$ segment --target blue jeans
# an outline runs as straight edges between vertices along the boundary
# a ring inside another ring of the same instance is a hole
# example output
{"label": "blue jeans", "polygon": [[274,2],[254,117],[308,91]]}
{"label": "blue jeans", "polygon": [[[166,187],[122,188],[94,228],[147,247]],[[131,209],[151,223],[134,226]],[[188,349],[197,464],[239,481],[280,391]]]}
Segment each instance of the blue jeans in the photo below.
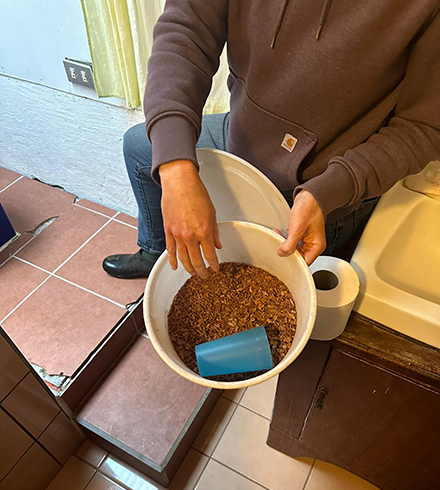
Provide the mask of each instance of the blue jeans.
{"label": "blue jeans", "polygon": [[[161,188],[151,179],[152,153],[152,146],[146,135],[145,124],[138,124],[129,129],[124,136],[123,145],[124,157],[128,173],[138,207],[138,244],[140,248],[152,253],[161,253],[166,249],[161,207]],[[340,219],[326,224],[326,231],[327,247],[324,254],[329,255],[340,247],[353,235],[357,228],[366,222],[374,209],[377,199],[372,199],[364,202],[359,209]],[[201,148],[216,148],[222,150],[227,150],[227,134],[229,122],[229,113],[225,114],[208,115],[203,117],[202,130],[197,146]]]}

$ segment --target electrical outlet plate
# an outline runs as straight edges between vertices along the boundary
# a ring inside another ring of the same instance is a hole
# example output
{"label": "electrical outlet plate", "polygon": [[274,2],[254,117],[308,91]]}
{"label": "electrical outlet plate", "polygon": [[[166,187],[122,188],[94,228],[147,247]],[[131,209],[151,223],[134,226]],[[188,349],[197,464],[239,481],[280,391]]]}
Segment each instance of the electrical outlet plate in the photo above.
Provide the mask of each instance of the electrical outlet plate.
{"label": "electrical outlet plate", "polygon": [[66,72],[68,80],[73,83],[87,87],[92,89],[96,89],[95,88],[93,77],[92,64],[89,62],[75,60],[73,59],[65,58],[63,62]]}

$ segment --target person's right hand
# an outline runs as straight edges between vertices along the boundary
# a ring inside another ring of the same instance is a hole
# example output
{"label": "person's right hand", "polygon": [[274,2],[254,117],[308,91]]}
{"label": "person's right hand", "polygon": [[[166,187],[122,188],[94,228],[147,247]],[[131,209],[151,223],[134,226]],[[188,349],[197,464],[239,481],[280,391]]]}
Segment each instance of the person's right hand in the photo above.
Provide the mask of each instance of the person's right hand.
{"label": "person's right hand", "polygon": [[198,174],[197,169],[191,161],[183,160],[160,165],[159,170],[162,188],[162,211],[169,262],[173,270],[178,268],[177,255],[186,270],[191,274],[206,278],[208,274],[201,252],[202,247],[204,257],[214,271],[218,271],[219,265],[216,250],[221,248],[215,210],[208,193]]}

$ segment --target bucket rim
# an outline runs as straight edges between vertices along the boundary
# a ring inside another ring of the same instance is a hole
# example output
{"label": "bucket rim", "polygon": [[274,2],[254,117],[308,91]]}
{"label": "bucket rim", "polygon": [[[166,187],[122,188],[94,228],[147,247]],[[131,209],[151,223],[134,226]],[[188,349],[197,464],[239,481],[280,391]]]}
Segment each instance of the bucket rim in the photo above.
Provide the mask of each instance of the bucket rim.
{"label": "bucket rim", "polygon": [[[144,320],[148,336],[155,350],[162,360],[175,372],[184,378],[197,384],[210,388],[226,390],[240,389],[259,384],[272,378],[280,373],[285,369],[298,357],[305,347],[311,336],[315,322],[317,309],[316,291],[312,275],[304,259],[296,249],[293,254],[285,258],[287,260],[297,260],[305,276],[311,297],[310,314],[307,324],[305,333],[296,347],[294,355],[287,359],[287,354],[279,364],[270,370],[258,376],[242,381],[219,381],[209,380],[189,370],[187,371],[170,358],[158,339],[149,318],[148,309],[150,300],[154,286],[154,278],[158,272],[168,260],[167,250],[163,252],[153,267],[147,280],[144,294],[143,311]],[[263,233],[269,234],[281,244],[285,239],[273,230],[264,226],[253,223],[241,221],[223,221],[218,223],[219,228],[226,226],[232,226],[249,227],[257,229]]]}

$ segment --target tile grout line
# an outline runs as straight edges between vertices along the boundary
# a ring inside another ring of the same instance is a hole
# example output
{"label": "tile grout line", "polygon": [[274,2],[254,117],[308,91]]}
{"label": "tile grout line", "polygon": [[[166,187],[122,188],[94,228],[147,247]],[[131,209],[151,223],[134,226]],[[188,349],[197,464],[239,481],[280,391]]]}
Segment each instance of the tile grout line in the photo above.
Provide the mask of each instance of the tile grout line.
{"label": "tile grout line", "polygon": [[102,295],[77,284],[53,273],[52,276],[78,288],[109,302],[125,310],[127,310],[125,306],[113,300]]}
{"label": "tile grout line", "polygon": [[[33,235],[32,237],[9,257],[4,261],[0,264],[0,268],[4,265],[10,260],[15,257],[17,256],[15,255],[19,252],[31,242],[35,239],[37,235]],[[20,236],[22,236],[21,234]]]}
{"label": "tile grout line", "polygon": [[241,401],[243,398],[245,394],[248,387],[244,387],[246,388],[241,388],[244,390],[240,397],[238,401],[227,398],[224,394],[225,391],[230,391],[228,390],[223,390],[223,392],[221,396],[227,400],[232,402],[238,405],[240,405]]}
{"label": "tile grout line", "polygon": [[31,296],[46,282],[50,279],[51,275],[49,275],[32,291],[20,302],[0,321],[0,324],[4,323],[19,307]]}
{"label": "tile grout line", "polygon": [[2,404],[6,399],[15,389],[27,376],[30,372],[31,371],[27,371],[25,375],[20,378],[20,379],[13,388],[12,388],[1,398],[0,399],[0,406],[2,406]]}
{"label": "tile grout line", "polygon": [[99,215],[105,217],[109,219],[114,217],[119,212],[115,211],[115,214],[112,216],[105,215],[105,214],[87,207],[81,205],[77,203],[73,203],[75,204],[73,205],[83,209]]}
{"label": "tile grout line", "polygon": [[[97,475],[97,470],[98,469],[94,468],[95,470],[94,472],[86,484],[83,488],[83,490],[86,490],[91,488],[90,485],[92,481],[93,480],[94,480],[96,473]],[[112,483],[114,483],[113,481]]]}
{"label": "tile grout line", "polygon": [[[125,355],[131,348],[136,341],[138,337],[133,337],[126,346],[117,357],[113,360],[109,366],[105,371],[93,385],[87,394],[79,404],[77,408],[75,409],[77,413],[76,418],[77,424],[78,422],[79,412],[85,407],[92,397],[96,391],[97,387],[101,385],[103,381],[109,373],[113,371],[114,368],[118,363]],[[109,451],[108,454],[112,454]]]}
{"label": "tile grout line", "polygon": [[[115,219],[116,216],[120,214],[119,212],[116,212],[113,218],[103,214],[80,205],[74,203],[73,205],[81,208],[101,216],[107,218],[107,222],[90,237],[69,257],[53,272],[55,273],[61,266],[65,265],[66,261],[73,257],[73,255],[77,253],[80,249],[100,231],[109,224],[109,221],[116,221],[119,223],[129,226],[132,226],[128,224]],[[9,257],[0,264],[0,268],[1,267],[14,257],[19,258],[17,255],[22,249],[26,247],[29,243],[35,239],[37,235],[34,235],[31,239],[24,244]]]}
{"label": "tile grout line", "polygon": [[309,472],[306,479],[302,490],[306,490],[306,489],[311,478],[312,472],[314,468],[316,463],[316,459],[314,459]]}
{"label": "tile grout line", "polygon": [[114,217],[107,219],[109,220],[105,223],[95,232],[79,247],[63,262],[53,271],[53,274],[55,274],[72,258],[81,250],[85,247],[85,245],[91,241],[94,237],[114,220],[114,219],[119,213],[117,212]]}
{"label": "tile grout line", "polygon": [[[246,475],[241,473],[233,468],[218,460],[214,456],[215,452],[223,437],[238,408],[239,407],[243,408],[256,415],[257,415],[266,420],[271,420],[243,406],[238,403],[223,397],[227,400],[235,404],[235,408],[233,412],[219,438],[210,456],[200,451],[193,447],[193,449],[200,453],[209,458],[208,462],[209,464],[209,460],[212,460],[231,470],[250,481],[260,486],[266,490],[270,490],[269,488],[256,481],[252,479]],[[199,478],[196,483],[196,487],[206,469],[206,465]],[[313,463],[308,475],[306,482],[307,482],[312,470],[314,463]],[[243,397],[246,389],[241,397],[240,402]],[[306,490],[304,486],[302,490]]]}
{"label": "tile grout line", "polygon": [[[71,455],[68,461],[72,458],[77,458],[80,462],[93,469],[94,471],[83,490],[86,490],[87,486],[89,485],[91,481],[99,470],[99,466],[97,467],[92,464],[88,461],[77,455],[79,454],[76,453],[72,455]],[[63,471],[65,465],[64,464],[60,471]],[[112,480],[113,483],[117,483],[115,482]]]}
{"label": "tile grout line", "polygon": [[259,416],[264,419],[270,422],[271,420],[271,419],[249,408],[245,406],[238,403],[239,406],[244,409],[254,414]]}
{"label": "tile grout line", "polygon": [[137,230],[138,228],[135,226],[130,224],[117,219],[113,220],[119,223],[129,227]]}
{"label": "tile grout line", "polygon": [[63,466],[60,461],[52,455],[49,451],[39,440],[39,438],[35,439],[33,435],[11,414],[2,406],[0,406],[0,411],[3,412],[15,422],[20,428],[32,441],[30,445],[26,450],[18,459],[9,470],[3,477],[1,481],[3,483],[9,474],[11,474],[13,470],[17,467],[18,463],[23,460],[23,459],[36,444],[41,449],[57,463],[62,467]]}
{"label": "tile grout line", "polygon": [[268,487],[267,487],[259,482],[242,473],[237,470],[218,460],[214,458],[211,458],[211,460],[217,463],[235,473],[243,477],[249,481],[257,485],[263,489],[266,490],[272,490]]}
{"label": "tile grout line", "polygon": [[[98,467],[93,465],[93,464],[88,461],[82,457],[78,455],[78,452],[74,454],[70,457],[74,457],[76,458],[87,465],[92,468],[96,471],[98,471]],[[108,456],[105,456],[104,459],[105,461],[105,458]],[[87,440],[89,440],[88,438]],[[109,452],[108,454],[110,454]]]}
{"label": "tile grout line", "polygon": [[204,453],[205,455],[211,458],[214,454],[224,435],[230,423],[236,412],[239,405],[237,403],[230,417],[221,434],[210,455],[209,456]]}
{"label": "tile grout line", "polygon": [[249,387],[245,387],[243,390],[243,392],[240,397],[238,401],[236,402],[239,404],[240,404],[246,393]]}
{"label": "tile grout line", "polygon": [[[117,216],[119,213],[118,211],[115,216],[111,218],[103,225],[70,256],[59,266],[51,273],[32,291],[21,301],[2,319],[0,320],[0,324],[7,320],[21,305],[41,287],[44,283],[48,281],[51,277],[56,275],[55,273],[69,260],[78,252],[91,240]],[[14,258],[19,259],[13,255],[8,260],[14,257]],[[56,276],[61,279],[62,277]],[[118,304],[118,306],[122,306],[124,308],[123,306]],[[76,286],[81,287],[75,284]],[[5,261],[2,265],[6,262]],[[68,282],[67,280],[64,281]]]}
{"label": "tile grout line", "polygon": [[53,274],[49,271],[41,267],[26,260],[19,257],[12,257],[19,261],[27,264],[30,265],[35,268],[50,275],[52,275]]}
{"label": "tile grout line", "polygon": [[73,205],[91,212],[107,218],[113,218],[114,220],[115,221],[119,223],[127,226],[134,229],[137,229],[137,227],[128,223],[125,222],[118,219],[114,219],[116,215],[117,214],[121,214],[122,213],[118,212],[115,211],[116,214],[114,216],[109,216],[102,213],[98,211],[88,208],[77,203],[73,203],[75,204]]}
{"label": "tile grout line", "polygon": [[193,448],[192,448],[200,454],[208,458],[208,459],[202,470],[200,474],[196,480],[194,485],[193,488],[189,489],[190,490],[197,490],[198,485],[204,474],[208,465],[212,458],[210,457],[208,457],[203,453]]}
{"label": "tile grout line", "polygon": [[[24,244],[17,250],[13,253],[11,257],[16,256],[16,254],[22,250],[25,247],[39,235],[33,234],[29,241],[28,241]],[[25,233],[27,233],[26,231]]]}
{"label": "tile grout line", "polygon": [[20,180],[24,177],[22,174],[21,176],[8,185],[2,189],[1,188],[0,193],[4,192],[6,190]]}
{"label": "tile grout line", "polygon": [[104,449],[100,446],[97,445],[99,444],[94,443],[97,447],[105,451],[106,453],[99,464],[96,466],[82,457],[78,453],[84,444],[88,441],[90,441],[90,439],[86,439],[82,445],[78,449],[75,454],[74,454],[70,457],[74,457],[78,459],[97,471],[101,471],[98,469],[102,466],[104,462],[111,454],[110,452]]}
{"label": "tile grout line", "polygon": [[19,257],[13,257],[16,259],[48,274],[50,277],[54,277],[85,291],[100,298],[110,302],[124,309],[125,311],[126,307],[125,306],[94,291],[88,289],[69,280],[62,277],[39,266]]}

